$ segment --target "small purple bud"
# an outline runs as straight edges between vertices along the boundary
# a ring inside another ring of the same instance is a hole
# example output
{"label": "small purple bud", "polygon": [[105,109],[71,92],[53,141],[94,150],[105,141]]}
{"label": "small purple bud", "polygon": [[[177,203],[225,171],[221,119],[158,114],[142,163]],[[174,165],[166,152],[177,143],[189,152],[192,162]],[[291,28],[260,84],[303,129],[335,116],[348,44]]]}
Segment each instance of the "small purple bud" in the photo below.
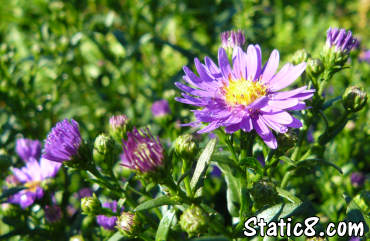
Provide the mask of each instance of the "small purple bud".
{"label": "small purple bud", "polygon": [[360,172],[353,172],[351,175],[351,182],[354,187],[359,187],[363,186],[364,183],[366,178],[364,174]]}
{"label": "small purple bud", "polygon": [[151,110],[154,117],[161,117],[171,113],[171,112],[168,101],[163,99],[164,100],[159,100],[154,102],[152,105]]}

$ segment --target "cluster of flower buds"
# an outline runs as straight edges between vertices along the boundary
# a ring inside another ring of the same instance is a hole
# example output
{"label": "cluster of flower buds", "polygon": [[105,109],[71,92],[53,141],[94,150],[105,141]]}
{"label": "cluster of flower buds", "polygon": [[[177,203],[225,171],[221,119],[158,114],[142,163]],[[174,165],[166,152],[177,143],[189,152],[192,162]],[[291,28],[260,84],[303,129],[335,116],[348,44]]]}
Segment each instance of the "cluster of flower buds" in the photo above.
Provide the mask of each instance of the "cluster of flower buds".
{"label": "cluster of flower buds", "polygon": [[344,29],[332,28],[328,28],[327,35],[326,44],[323,50],[323,60],[325,67],[331,67],[334,71],[340,69],[348,59],[349,53],[352,49],[358,47],[359,43],[357,39],[353,37],[351,31],[347,31]]}

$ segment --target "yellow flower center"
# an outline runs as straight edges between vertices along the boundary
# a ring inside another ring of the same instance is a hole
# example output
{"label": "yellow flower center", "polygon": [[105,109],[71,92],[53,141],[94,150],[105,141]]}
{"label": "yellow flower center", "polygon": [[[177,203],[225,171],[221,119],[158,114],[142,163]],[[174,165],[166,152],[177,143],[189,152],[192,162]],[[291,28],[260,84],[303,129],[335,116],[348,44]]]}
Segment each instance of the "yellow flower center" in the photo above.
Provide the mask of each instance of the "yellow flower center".
{"label": "yellow flower center", "polygon": [[28,188],[29,191],[36,192],[37,187],[39,187],[41,183],[41,181],[31,181],[24,184],[24,186]]}
{"label": "yellow flower center", "polygon": [[225,95],[225,99],[227,103],[228,104],[232,106],[237,105],[242,105],[246,106],[252,103],[257,99],[262,96],[266,95],[266,87],[257,80],[257,81],[254,82],[243,78],[241,79],[233,80],[229,80],[229,85],[224,87]]}

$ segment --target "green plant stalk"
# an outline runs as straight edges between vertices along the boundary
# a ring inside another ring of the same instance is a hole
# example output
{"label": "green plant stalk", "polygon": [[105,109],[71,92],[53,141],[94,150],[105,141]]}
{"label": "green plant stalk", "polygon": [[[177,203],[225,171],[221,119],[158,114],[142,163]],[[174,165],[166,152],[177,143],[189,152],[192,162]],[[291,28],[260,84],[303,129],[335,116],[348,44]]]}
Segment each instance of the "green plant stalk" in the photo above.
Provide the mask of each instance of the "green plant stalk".
{"label": "green plant stalk", "polygon": [[[183,181],[185,186],[186,193],[188,197],[193,197],[193,193],[190,185],[190,180],[189,176],[186,176]],[[187,171],[188,167],[188,161],[186,159],[182,158],[182,170],[181,172],[183,176]]]}

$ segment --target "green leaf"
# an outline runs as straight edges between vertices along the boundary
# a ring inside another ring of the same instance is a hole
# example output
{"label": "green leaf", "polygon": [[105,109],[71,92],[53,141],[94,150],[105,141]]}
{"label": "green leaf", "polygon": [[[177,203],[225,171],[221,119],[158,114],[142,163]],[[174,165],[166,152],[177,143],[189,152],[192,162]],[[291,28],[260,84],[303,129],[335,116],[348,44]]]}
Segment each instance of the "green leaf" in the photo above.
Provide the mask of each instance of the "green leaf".
{"label": "green leaf", "polygon": [[211,236],[207,237],[202,237],[189,240],[190,241],[229,241],[229,239],[225,237],[221,236]]}
{"label": "green leaf", "polygon": [[167,240],[168,233],[170,228],[171,224],[176,212],[174,209],[169,209],[163,216],[163,217],[160,222],[156,233],[156,237],[155,240],[158,241],[163,241]]}
{"label": "green leaf", "polygon": [[276,189],[279,195],[284,198],[293,203],[301,203],[302,201],[297,197],[288,191],[285,190],[278,187],[276,187]]}
{"label": "green leaf", "polygon": [[173,199],[173,198],[166,196],[161,196],[154,199],[146,201],[138,205],[135,209],[135,211],[140,211],[149,209],[165,205],[171,205],[180,204],[178,201]]}
{"label": "green leaf", "polygon": [[[370,222],[370,218],[369,214],[364,214],[362,209],[361,208],[358,204],[359,202],[361,206],[361,202],[359,200],[360,194],[350,201],[347,207],[346,213],[347,215],[347,221],[355,222],[356,223],[363,222],[364,224],[365,232],[363,233],[367,233],[369,230]],[[365,204],[364,206],[369,206]],[[356,202],[357,200],[357,204]]]}
{"label": "green leaf", "polygon": [[297,167],[297,166],[296,162],[295,162],[288,157],[286,156],[282,156],[278,158],[283,161],[292,166]]}
{"label": "green leaf", "polygon": [[218,139],[214,138],[209,141],[199,158],[193,175],[190,184],[193,191],[195,191],[199,182],[200,178],[204,175],[209,164],[210,160],[215,148],[217,140]]}
{"label": "green leaf", "polygon": [[118,231],[112,235],[107,241],[117,241],[126,240],[126,238]]}
{"label": "green leaf", "polygon": [[15,188],[11,188],[4,191],[0,197],[0,201],[2,202],[7,200],[3,200],[6,199],[10,196],[15,194],[20,191],[27,188],[23,187],[13,187]]}
{"label": "green leaf", "polygon": [[333,167],[337,170],[342,174],[344,174],[343,173],[340,167],[339,167],[333,163],[322,159],[315,158],[312,158],[303,160],[297,162],[296,165],[297,168],[302,167],[311,169],[315,167],[317,165],[329,166]]}
{"label": "green leaf", "polygon": [[270,222],[274,220],[277,220],[281,218],[286,218],[295,214],[299,213],[300,209],[303,205],[303,203],[291,203],[287,204],[281,203],[264,210],[260,213],[257,215],[257,219],[263,218],[265,222],[269,223]]}
{"label": "green leaf", "polygon": [[225,176],[225,180],[227,185],[227,207],[230,214],[235,217],[239,217],[239,211],[241,208],[241,190],[240,179],[238,173],[227,165],[219,163],[219,166]]}

